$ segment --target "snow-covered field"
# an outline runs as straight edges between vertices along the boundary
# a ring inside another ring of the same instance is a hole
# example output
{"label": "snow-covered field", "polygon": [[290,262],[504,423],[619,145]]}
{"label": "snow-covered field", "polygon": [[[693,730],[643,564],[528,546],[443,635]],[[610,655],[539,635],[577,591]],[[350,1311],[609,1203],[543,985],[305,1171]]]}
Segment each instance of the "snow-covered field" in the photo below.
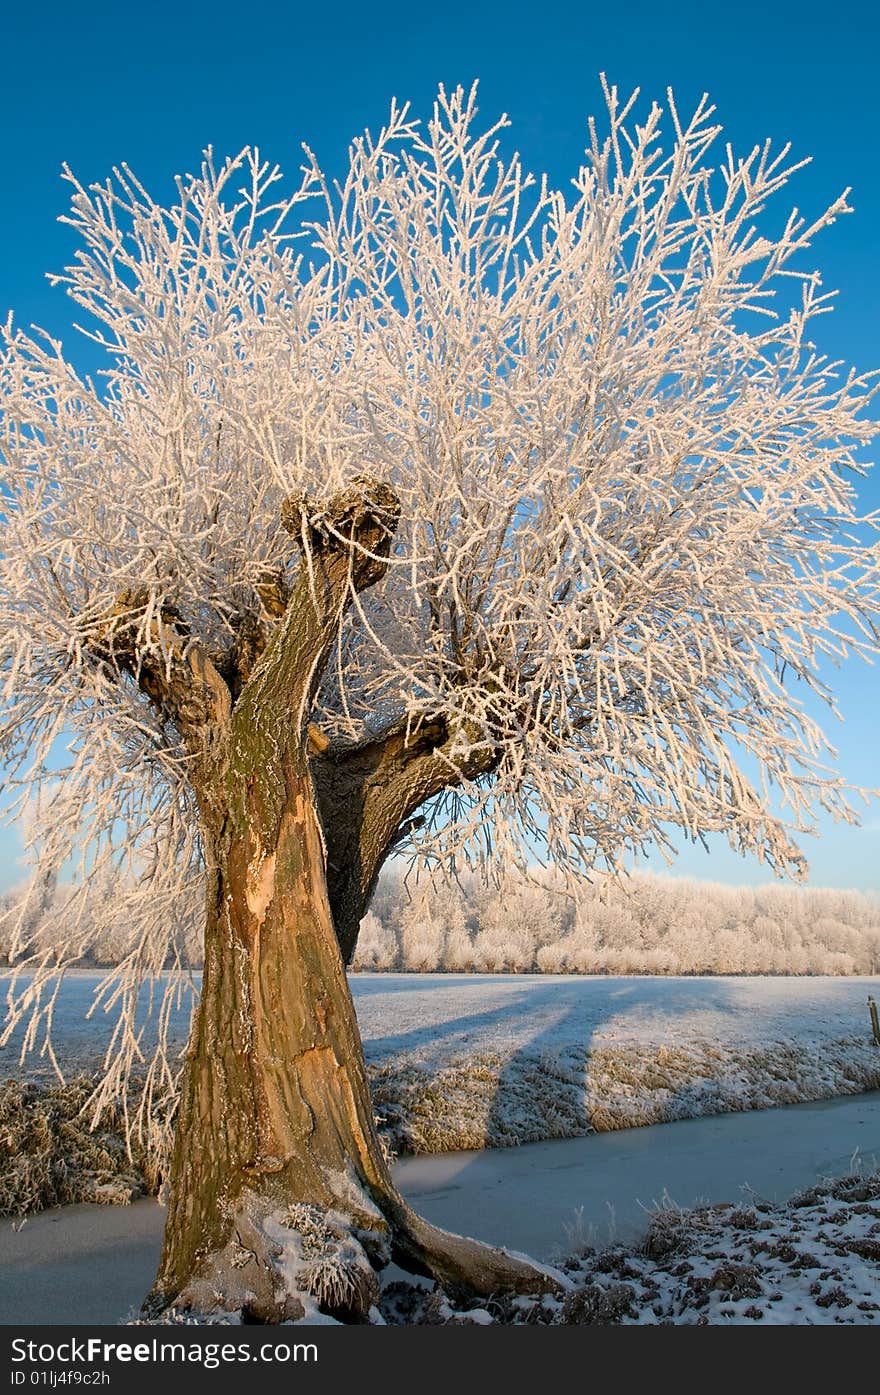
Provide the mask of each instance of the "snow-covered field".
{"label": "snow-covered field", "polygon": [[[366,1048],[375,1104],[389,1142],[401,1152],[434,1152],[536,1140],[854,1093],[880,1086],[880,1050],[872,1041],[866,999],[880,994],[880,978],[601,978],[376,974],[355,976],[352,986]],[[876,1176],[833,1180],[780,1205],[746,1193],[738,1203],[683,1212],[671,1207],[654,1214],[645,1240],[585,1254],[566,1264],[567,1291],[555,1299],[523,1299],[467,1310],[439,1291],[408,1283],[385,1287],[377,1320],[404,1322],[795,1324],[879,1323],[880,1183]],[[65,984],[55,1009],[55,1043],[62,1060],[72,1068],[94,1068],[111,1030],[107,1019],[83,1020],[99,976],[80,973]],[[14,1043],[0,1052],[0,1073],[20,1073]],[[442,1194],[466,1195],[459,1176]],[[188,1016],[182,1008],[175,1021],[182,1041]]]}
{"label": "snow-covered field", "polygon": [[355,980],[354,991],[371,1070],[376,1105],[398,1150],[430,1152],[574,1135],[591,1128],[604,1130],[851,1093],[880,1085],[880,1052],[871,1039],[866,998],[878,989],[877,979],[691,978],[404,977],[379,975]]}
{"label": "snow-covered field", "polygon": [[[352,989],[364,1038],[377,1111],[391,1145],[399,1152],[430,1152],[508,1144],[743,1109],[849,1094],[880,1086],[880,1051],[872,1041],[866,1000],[870,992],[880,998],[880,978],[698,978],[362,974],[352,977]],[[94,1068],[110,1035],[107,1017],[84,1018],[100,975],[75,974],[63,986],[55,1011],[54,1042],[61,1060],[71,1069]],[[0,1052],[0,1074],[20,1074],[15,1040]],[[183,1041],[187,1015],[183,1007],[175,1020]],[[46,1069],[46,1063],[30,1058],[24,1070]]]}

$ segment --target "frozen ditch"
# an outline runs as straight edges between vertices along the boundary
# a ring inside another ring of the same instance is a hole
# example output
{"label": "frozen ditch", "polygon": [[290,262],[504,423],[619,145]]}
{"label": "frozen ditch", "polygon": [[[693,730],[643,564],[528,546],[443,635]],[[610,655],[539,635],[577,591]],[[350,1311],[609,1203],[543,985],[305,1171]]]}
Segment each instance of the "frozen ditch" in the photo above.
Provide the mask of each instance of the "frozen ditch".
{"label": "frozen ditch", "polygon": [[[880,1162],[880,1092],[855,1098],[711,1118],[489,1152],[405,1159],[396,1166],[397,1183],[421,1213],[438,1224],[552,1260],[585,1245],[638,1239],[647,1229],[652,1207],[668,1197],[680,1206],[726,1202],[746,1213],[756,1200],[779,1201],[827,1176],[849,1171],[855,1156],[864,1168]],[[147,1199],[128,1207],[75,1206],[42,1213],[21,1224],[7,1220],[0,1223],[0,1322],[90,1323],[115,1321],[137,1305],[151,1283],[158,1257],[165,1211],[155,1202]],[[794,1321],[791,1304],[779,1310],[779,1320]],[[831,1320],[837,1310],[816,1309]]]}

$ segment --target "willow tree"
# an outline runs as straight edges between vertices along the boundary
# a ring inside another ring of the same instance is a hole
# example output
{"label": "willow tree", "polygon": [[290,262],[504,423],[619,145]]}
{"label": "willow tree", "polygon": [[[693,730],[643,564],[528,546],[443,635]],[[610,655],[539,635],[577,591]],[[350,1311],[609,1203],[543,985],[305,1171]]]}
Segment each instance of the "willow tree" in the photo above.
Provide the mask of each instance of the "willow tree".
{"label": "willow tree", "polygon": [[[852,822],[857,815],[805,697],[822,695],[827,662],[877,652],[878,566],[854,487],[874,382],[821,358],[806,333],[828,301],[803,254],[818,231],[848,209],[843,196],[813,223],[763,212],[797,167],[766,147],[711,163],[718,132],[705,101],[688,121],[655,105],[641,122],[606,88],[607,116],[567,194],[530,179],[503,149],[500,127],[478,128],[473,93],[442,93],[426,127],[395,106],[381,135],[355,140],[343,180],[331,184],[310,154],[292,192],[254,150],[181,179],[168,206],[157,203],[126,168],[88,190],[71,178],[76,261],[58,280],[81,309],[104,366],[96,382],[78,373],[56,342],[6,326],[2,364],[2,743],[11,787],[30,812],[36,894],[63,865],[76,865],[54,933],[30,945],[33,976],[12,989],[11,1023],[30,1012],[31,1042],[51,1025],[52,983],[96,931],[89,891],[112,880],[117,895],[93,899],[137,926],[137,943],[106,989],[122,1010],[104,1087],[112,1092],[145,1049],[135,1011],[141,986],[173,961],[201,898],[205,971],[182,1076],[165,1245],[153,1304],[244,1309],[268,1319],[298,1312],[296,1288],[309,1289],[308,1232],[336,1235],[337,1280],[323,1295],[333,1310],[363,1315],[386,1257],[481,1292],[555,1282],[525,1261],[436,1231],[413,1215],[395,1191],[376,1136],[345,967],[381,866],[395,848],[435,861],[546,858],[575,874],[675,836],[719,832],[783,872],[800,867],[795,840],[820,807]],[[174,1086],[174,1063],[161,1049],[150,1065],[149,1090]]]}

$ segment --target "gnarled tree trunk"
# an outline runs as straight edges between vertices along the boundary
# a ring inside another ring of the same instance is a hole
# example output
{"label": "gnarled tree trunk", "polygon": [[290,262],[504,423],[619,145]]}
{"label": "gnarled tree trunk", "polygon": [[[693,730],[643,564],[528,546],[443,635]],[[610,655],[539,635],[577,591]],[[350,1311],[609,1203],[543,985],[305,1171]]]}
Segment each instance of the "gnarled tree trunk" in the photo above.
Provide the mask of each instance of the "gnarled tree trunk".
{"label": "gnarled tree trunk", "polygon": [[327,902],[321,842],[305,760],[285,770],[285,796],[274,837],[263,842],[250,828],[248,801],[239,811],[246,821],[242,829],[229,818],[216,835],[206,931],[204,978],[179,1109],[165,1247],[155,1293],[163,1302],[175,1299],[201,1307],[238,1306],[263,1319],[293,1315],[271,1257],[266,1221],[273,1216],[278,1225],[296,1203],[346,1212],[355,1226],[382,1237],[388,1230],[372,1199],[393,1190],[374,1131],[357,1025]]}
{"label": "gnarled tree trunk", "polygon": [[[438,1230],[414,1216],[395,1190],[375,1131],[361,1043],[328,893],[325,845],[311,770],[307,714],[350,592],[376,580],[396,522],[396,500],[374,485],[365,498],[363,487],[335,500],[329,530],[300,513],[310,555],[278,630],[227,716],[221,741],[215,731],[209,757],[194,766],[204,825],[209,884],[203,984],[185,1071],[170,1178],[170,1200],[162,1262],[147,1308],[157,1313],[173,1304],[198,1311],[235,1311],[266,1322],[302,1315],[307,1294],[336,1315],[363,1320],[377,1293],[375,1270],[391,1257],[452,1287],[483,1293],[553,1287],[554,1277],[523,1260]],[[396,758],[389,747],[380,761],[358,749],[368,775],[381,765],[388,779],[360,779],[361,807],[350,828],[364,830],[363,812],[380,785],[387,793]],[[396,829],[370,819],[371,870],[358,861],[357,876],[374,877]],[[414,740],[403,735],[396,755],[413,776]]]}

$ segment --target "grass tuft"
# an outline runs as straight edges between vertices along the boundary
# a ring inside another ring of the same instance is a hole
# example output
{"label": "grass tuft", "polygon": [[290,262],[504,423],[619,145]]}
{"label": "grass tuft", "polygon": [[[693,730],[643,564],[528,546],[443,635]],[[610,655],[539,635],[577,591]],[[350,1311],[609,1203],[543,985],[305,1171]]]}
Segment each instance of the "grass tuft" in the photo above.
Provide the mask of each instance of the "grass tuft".
{"label": "grass tuft", "polygon": [[56,1206],[78,1202],[125,1204],[149,1189],[147,1160],[143,1148],[126,1145],[124,1121],[119,1111],[109,1110],[94,1131],[87,1106],[95,1083],[85,1076],[63,1084],[13,1080],[0,1083],[0,1214],[19,1216]]}

